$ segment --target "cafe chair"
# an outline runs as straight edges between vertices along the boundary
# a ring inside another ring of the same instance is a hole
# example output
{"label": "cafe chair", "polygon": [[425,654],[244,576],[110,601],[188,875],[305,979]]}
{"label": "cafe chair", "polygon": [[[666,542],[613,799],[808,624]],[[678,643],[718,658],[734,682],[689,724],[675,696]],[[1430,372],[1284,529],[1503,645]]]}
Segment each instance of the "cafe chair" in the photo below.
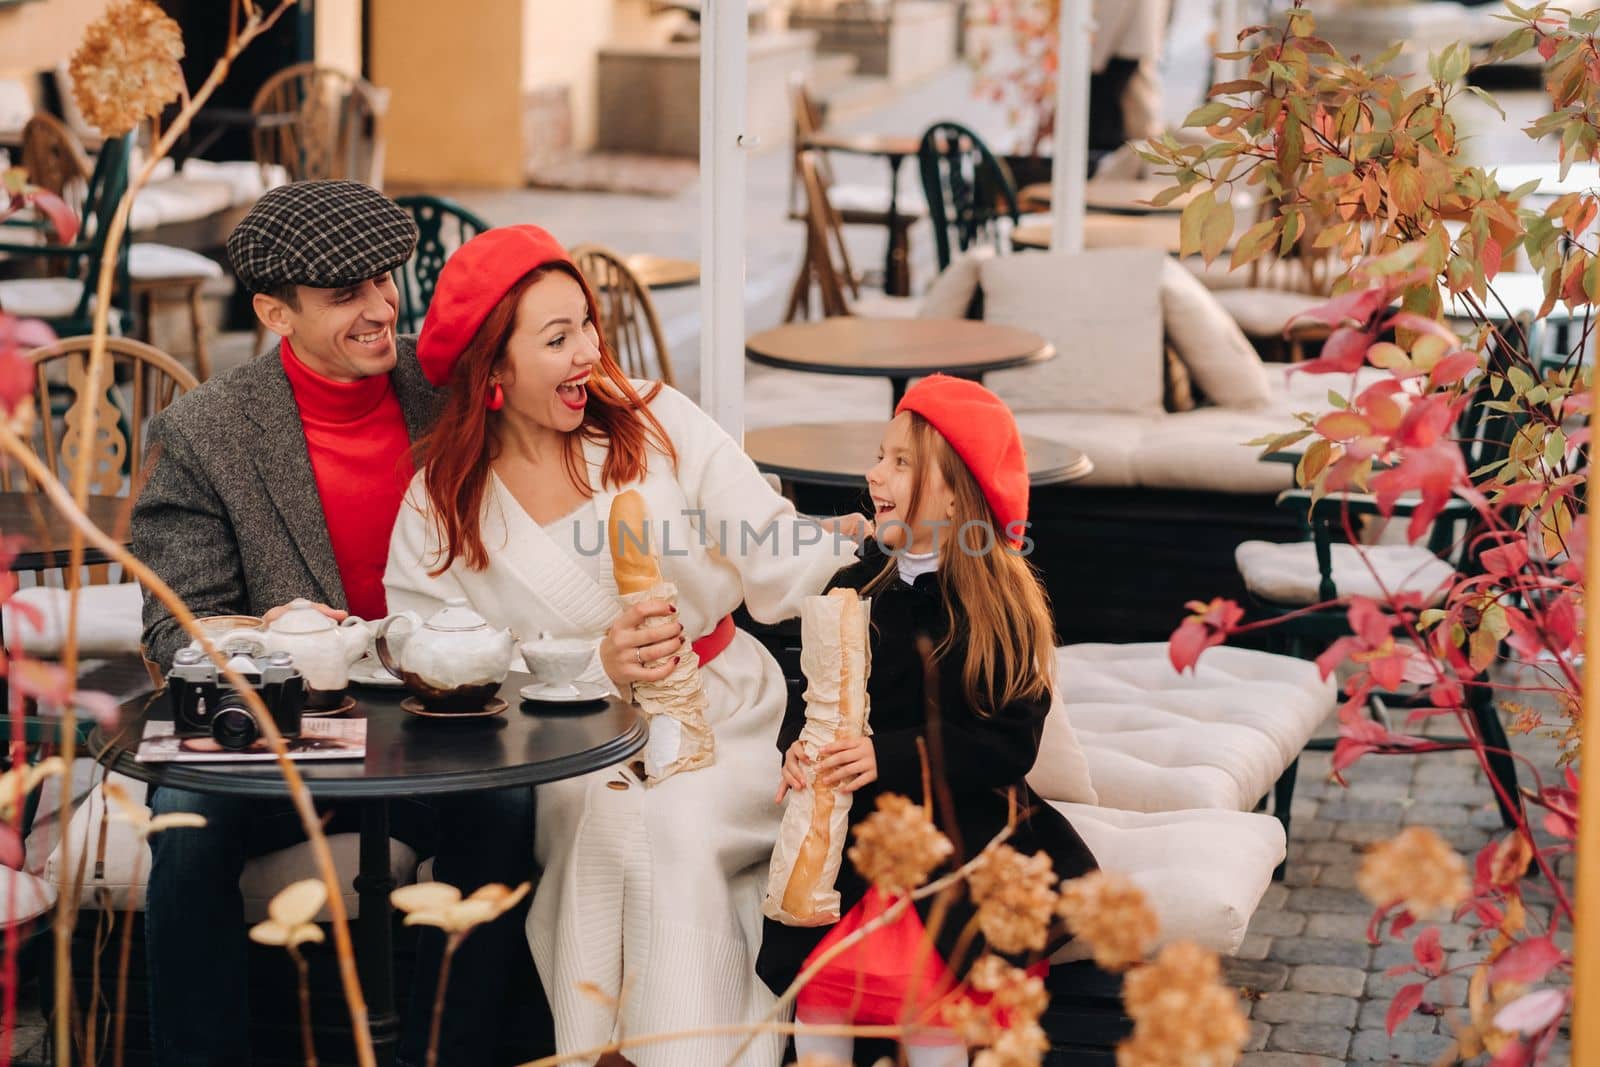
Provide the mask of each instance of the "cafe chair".
{"label": "cafe chair", "polygon": [[[1385,522],[1371,494],[1331,492],[1319,498],[1309,489],[1289,489],[1279,495],[1277,505],[1301,518],[1302,540],[1287,543],[1247,540],[1237,546],[1234,560],[1251,597],[1254,615],[1276,619],[1270,632],[1286,654],[1312,660],[1338,638],[1349,635],[1348,606],[1340,597],[1359,596],[1381,599],[1385,592],[1416,594],[1424,608],[1439,606],[1447,587],[1461,575],[1481,573],[1482,561],[1469,547],[1478,530],[1476,511],[1463,499],[1451,498],[1423,541],[1415,544],[1385,533]],[[1492,409],[1494,394],[1486,378],[1477,384],[1455,430],[1468,470],[1478,472],[1507,455],[1518,424],[1509,415]],[[1490,747],[1489,768],[1509,797],[1518,797],[1516,769],[1490,687],[1468,685],[1469,708],[1479,737]],[[1400,709],[1426,699],[1418,693],[1379,693],[1370,710],[1382,721],[1390,708]],[[1395,506],[1390,524],[1406,524],[1419,503],[1415,496],[1405,496]],[[1514,822],[1510,808],[1496,796],[1507,826]],[[1332,600],[1332,605],[1311,612],[1305,609]],[[1315,741],[1308,747],[1329,748],[1328,741]]]}
{"label": "cafe chair", "polygon": [[[202,382],[211,375],[202,297],[205,284],[223,277],[223,269],[215,260],[186,248],[150,242],[132,242],[127,251],[129,311],[137,314],[134,332],[141,340],[152,342],[154,315],[159,303],[181,300],[188,308],[191,346],[197,376]],[[23,130],[22,164],[35,184],[61,196],[85,219],[92,217],[88,209],[90,198],[99,196],[92,188],[92,168],[83,147],[67,126],[49,114],[35,114]],[[88,332],[84,329],[70,329],[69,333]]]}
{"label": "cafe chair", "polygon": [[448,257],[465,242],[490,228],[487,222],[461,205],[449,199],[426,195],[397,196],[396,202],[411,215],[418,228],[419,238],[412,256],[394,272],[399,298],[399,314],[395,330],[401,334],[416,334],[420,331],[440,274]]}
{"label": "cafe chair", "polygon": [[251,133],[254,160],[265,169],[273,165],[284,167],[289,180],[347,179],[382,189],[386,143],[383,125],[389,101],[389,91],[337,69],[308,62],[291,65],[271,76],[259,89],[250,107],[258,120]]}
{"label": "cafe chair", "polygon": [[843,220],[830,201],[820,173],[818,154],[808,150],[799,154],[796,164],[806,197],[806,237],[803,262],[792,290],[785,321],[809,317],[812,287],[818,291],[823,317],[850,315],[884,318],[907,318],[916,316],[921,302],[914,298],[877,295],[862,299],[858,277],[852,268],[843,232]]}
{"label": "cafe chair", "polygon": [[[891,191],[887,183],[842,183],[837,181],[827,151],[819,149],[809,149],[813,154],[818,175],[831,203],[835,206],[842,224],[878,227],[886,229],[891,254],[909,285],[909,231],[926,214],[926,206],[918,195],[895,197],[894,212],[890,213]],[[804,221],[807,208],[800,171],[799,160],[808,140],[824,132],[823,109],[807,88],[803,79],[798,77],[791,82],[790,93],[793,116],[793,141],[794,165],[791,170],[790,217],[791,221]],[[887,287],[889,279],[872,278],[876,282]],[[895,168],[890,175],[891,182],[899,179]]]}
{"label": "cafe chair", "polygon": [[919,147],[919,167],[940,269],[947,269],[955,255],[982,244],[1002,248],[1009,230],[1016,227],[1020,218],[1017,187],[1008,166],[969,128],[953,122],[939,122],[925,130]]}
{"label": "cafe chair", "polygon": [[649,290],[616,252],[598,244],[586,243],[572,249],[572,259],[591,287],[598,304],[608,346],[626,374],[633,378],[656,380],[675,386],[671,360],[664,334]]}
{"label": "cafe chair", "polygon": [[[127,185],[131,135],[105,142],[83,189],[80,231],[71,243],[59,243],[38,225],[0,226],[0,252],[9,266],[38,275],[0,279],[0,309],[22,318],[41,319],[59,335],[92,333],[94,305],[106,235]],[[126,242],[118,251],[109,321],[112,332],[127,333],[131,328],[129,312],[130,283]]]}

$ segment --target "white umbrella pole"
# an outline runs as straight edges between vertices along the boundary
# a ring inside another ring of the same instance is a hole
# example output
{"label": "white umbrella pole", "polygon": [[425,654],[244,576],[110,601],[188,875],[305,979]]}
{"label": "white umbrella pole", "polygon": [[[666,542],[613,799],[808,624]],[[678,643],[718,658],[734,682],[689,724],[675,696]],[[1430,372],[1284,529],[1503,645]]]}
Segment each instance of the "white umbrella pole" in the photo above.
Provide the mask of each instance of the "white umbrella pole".
{"label": "white umbrella pole", "polygon": [[1085,207],[1085,184],[1088,161],[1090,62],[1090,34],[1093,26],[1091,0],[1061,0],[1058,48],[1058,81],[1053,139],[1052,198],[1052,251],[1074,253],[1082,250]]}
{"label": "white umbrella pole", "polygon": [[736,440],[742,441],[744,425],[744,267],[746,170],[743,143],[745,139],[748,11],[747,0],[716,0],[701,4],[700,80],[701,286],[702,317],[699,404]]}

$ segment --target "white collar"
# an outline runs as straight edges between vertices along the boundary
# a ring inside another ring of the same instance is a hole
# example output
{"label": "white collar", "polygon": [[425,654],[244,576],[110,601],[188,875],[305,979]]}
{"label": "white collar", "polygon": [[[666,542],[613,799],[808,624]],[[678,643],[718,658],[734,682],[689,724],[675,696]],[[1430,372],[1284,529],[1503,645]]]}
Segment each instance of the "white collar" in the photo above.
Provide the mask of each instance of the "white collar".
{"label": "white collar", "polygon": [[913,584],[920,575],[936,572],[938,565],[938,553],[937,550],[919,554],[901,552],[896,556],[899,578],[907,584]]}

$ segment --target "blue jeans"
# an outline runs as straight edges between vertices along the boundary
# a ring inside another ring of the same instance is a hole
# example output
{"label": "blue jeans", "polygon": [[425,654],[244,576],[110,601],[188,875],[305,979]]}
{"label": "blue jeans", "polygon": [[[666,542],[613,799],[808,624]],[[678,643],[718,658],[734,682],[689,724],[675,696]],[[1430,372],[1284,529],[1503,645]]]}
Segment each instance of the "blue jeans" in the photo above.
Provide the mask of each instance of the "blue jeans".
{"label": "blue jeans", "polygon": [[[151,836],[152,858],[145,914],[153,1060],[160,1067],[236,1067],[250,1063],[247,937],[239,879],[247,860],[305,840],[299,818],[289,802],[211,795],[161,787],[149,797],[154,815],[191,811],[207,818],[204,828],[179,828]],[[512,886],[533,878],[533,790],[512,790],[390,803],[391,836],[434,858],[434,878],[467,893],[494,881]],[[524,928],[526,903],[468,937],[454,956],[442,1021],[439,1063],[477,1066],[492,1063],[508,976],[532,970]],[[422,928],[410,1007],[403,1013],[399,1052],[401,1064],[423,1063],[444,939],[434,928]],[[328,833],[359,831],[359,808],[318,805],[331,816]]]}

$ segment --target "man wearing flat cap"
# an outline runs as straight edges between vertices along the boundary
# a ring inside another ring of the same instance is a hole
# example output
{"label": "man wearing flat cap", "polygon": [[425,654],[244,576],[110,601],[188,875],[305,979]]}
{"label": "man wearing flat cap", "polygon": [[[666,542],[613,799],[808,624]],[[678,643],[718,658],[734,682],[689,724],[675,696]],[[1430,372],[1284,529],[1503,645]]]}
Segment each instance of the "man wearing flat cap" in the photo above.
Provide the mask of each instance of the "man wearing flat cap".
{"label": "man wearing flat cap", "polygon": [[[149,477],[133,508],[132,549],[201,617],[238,614],[271,617],[295,598],[306,598],[335,618],[386,616],[383,576],[392,528],[412,472],[411,445],[433,422],[437,396],[418,366],[413,339],[395,337],[398,296],[391,272],[411,257],[419,234],[409,214],[371,187],[343,180],[291,183],[266,193],[227,239],[228,256],[262,323],[282,340],[278,347],[180,397],[151,423]],[[160,789],[150,795],[152,811],[201,813],[207,826],[153,836],[146,916],[155,1063],[188,1066],[249,1063],[246,931],[238,882],[246,860],[300,841],[299,819],[287,803]],[[524,789],[392,806],[392,835],[424,848],[437,841],[435,877],[468,892],[489,881],[515,885],[533,875],[533,793]],[[463,944],[447,993],[441,1063],[491,1064],[505,979],[510,970],[531,974],[521,914],[515,910]],[[429,930],[418,950],[417,979],[399,1047],[402,1063],[422,1063],[443,938]],[[143,638],[146,655],[165,672],[190,639],[162,605],[146,594]],[[359,814],[333,808],[330,833],[359,828]]]}

